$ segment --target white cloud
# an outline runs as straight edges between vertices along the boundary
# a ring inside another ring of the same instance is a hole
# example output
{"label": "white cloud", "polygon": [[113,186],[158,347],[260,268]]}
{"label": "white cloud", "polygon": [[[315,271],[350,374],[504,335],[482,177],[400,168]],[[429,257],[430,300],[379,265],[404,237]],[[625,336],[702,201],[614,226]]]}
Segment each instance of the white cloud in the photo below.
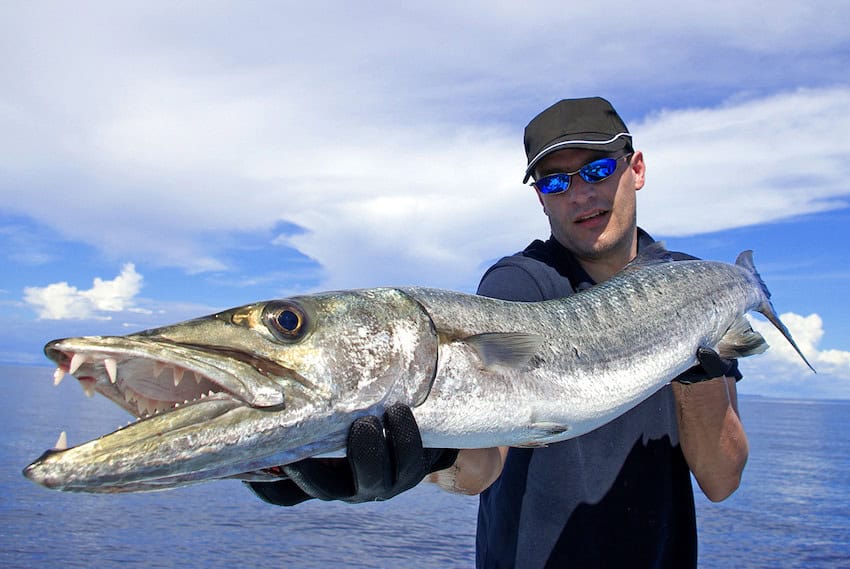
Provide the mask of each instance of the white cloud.
{"label": "white cloud", "polygon": [[[214,100],[194,120],[188,120],[184,105],[162,93],[172,103],[159,109],[162,124],[178,130],[162,138],[144,132],[152,123],[141,117],[99,130],[93,138],[97,142],[79,165],[93,173],[108,171],[113,184],[86,186],[87,197],[69,205],[65,216],[49,221],[114,255],[132,255],[147,262],[181,266],[191,271],[227,270],[227,264],[204,236],[209,233],[261,230],[282,220],[301,226],[304,231],[280,240],[320,263],[324,270],[323,287],[424,283],[453,288],[472,288],[486,260],[520,249],[534,236],[545,236],[548,230],[532,192],[518,183],[524,162],[520,142],[520,129],[477,125],[420,124],[366,125],[338,120],[341,137],[327,138],[328,122],[306,108],[298,126],[291,128],[290,117],[268,101],[248,100],[230,105]],[[841,142],[850,128],[850,88],[802,91],[705,109],[663,112],[632,127],[648,161],[648,184],[639,196],[640,223],[654,233],[675,236],[740,227],[838,207],[850,201],[841,166],[850,161],[850,153]],[[242,117],[223,126],[215,117],[221,113]],[[218,140],[207,131],[217,125],[229,134]],[[30,213],[41,216],[41,201],[31,203]],[[147,108],[140,100],[127,111]],[[104,229],[113,237],[104,242]],[[95,157],[100,164],[85,163]]]}
{"label": "white cloud", "polygon": [[40,319],[58,320],[69,319],[110,319],[106,313],[128,310],[137,311],[134,307],[134,299],[140,290],[143,277],[135,271],[135,266],[130,262],[122,267],[121,273],[112,280],[106,280],[96,277],[91,288],[86,290],[80,290],[66,282],[53,283],[45,287],[26,287],[24,291],[26,303],[36,310]]}
{"label": "white cloud", "polygon": [[632,128],[638,145],[645,151],[648,163],[648,184],[638,197],[642,224],[663,235],[690,235],[769,222],[788,217],[844,207],[850,202],[850,189],[846,182],[845,164],[850,160],[850,153],[841,142],[850,128],[850,87],[817,90],[804,89],[751,100],[731,101],[720,107],[664,111],[649,117]]}
{"label": "white cloud", "polygon": [[763,336],[770,347],[765,354],[741,360],[741,365],[745,378],[740,387],[745,392],[779,396],[797,396],[804,392],[807,396],[850,398],[850,352],[834,349],[822,349],[820,345],[825,333],[822,319],[817,313],[804,316],[788,312],[780,316],[800,349],[816,370],[817,374],[811,372],[790,344],[774,326],[762,318],[750,318],[753,328]]}
{"label": "white cloud", "polygon": [[[0,64],[0,197],[9,210],[41,221],[67,239],[87,243],[113,256],[196,271],[228,270],[228,263],[212,234],[267,230],[282,219],[306,230],[281,239],[321,264],[327,287],[405,282],[473,289],[483,264],[547,233],[547,225],[530,191],[518,184],[524,164],[520,134],[530,115],[560,97],[614,91],[625,108],[666,92],[736,94],[743,84],[756,95],[774,87],[834,81],[832,54],[847,42],[845,2],[775,2],[767,16],[760,7],[723,2],[674,6],[650,1],[639,15],[626,3],[609,6],[605,29],[654,29],[652,34],[608,34],[600,41],[596,7],[575,7],[566,13],[556,1],[517,7],[481,2],[406,7],[388,3],[372,10],[342,5],[331,11],[302,4],[224,5],[201,14],[169,2],[124,7],[106,3],[99,8],[110,29],[95,25],[84,9],[24,5],[6,8],[4,57]],[[655,114],[631,125],[649,163],[649,184],[639,197],[642,224],[658,234],[681,235],[763,222],[841,205],[849,192],[839,185],[841,166],[850,160],[844,140],[849,127],[850,87],[801,90]],[[753,76],[752,69],[769,70],[764,58],[783,55],[783,73]],[[539,50],[541,38],[558,37],[559,50]],[[180,23],[191,16],[193,34]],[[58,213],[44,203],[64,203]],[[590,46],[594,57],[580,57]]]}
{"label": "white cloud", "polygon": [[[793,313],[785,313],[780,316],[800,349],[809,361],[818,372],[846,380],[850,388],[850,352],[832,349],[821,349],[820,344],[825,332],[822,319],[817,313],[804,316]],[[794,366],[803,371],[808,370],[790,344],[774,326],[765,320],[751,319],[754,329],[761,333],[770,346],[764,359],[767,364],[778,366]]]}

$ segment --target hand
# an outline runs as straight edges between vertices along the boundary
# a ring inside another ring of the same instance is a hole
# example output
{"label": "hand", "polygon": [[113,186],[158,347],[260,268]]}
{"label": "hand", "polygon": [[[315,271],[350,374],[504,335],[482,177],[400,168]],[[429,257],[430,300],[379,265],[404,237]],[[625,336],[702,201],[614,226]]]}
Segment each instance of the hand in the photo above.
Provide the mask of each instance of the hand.
{"label": "hand", "polygon": [[699,364],[691,368],[673,380],[683,384],[690,384],[697,383],[719,377],[733,377],[740,380],[741,375],[737,367],[737,360],[721,358],[713,349],[701,347],[697,350],[697,359]]}
{"label": "hand", "polygon": [[397,403],[387,409],[382,420],[373,416],[362,417],[354,421],[349,431],[346,458],[336,459],[307,459],[281,467],[290,479],[272,482],[246,482],[252,491],[265,501],[276,505],[291,506],[313,498],[329,501],[338,500],[353,503],[388,499],[415,486],[429,473],[447,468],[453,464],[458,451],[454,449],[439,449],[423,448],[418,427],[409,406]]}

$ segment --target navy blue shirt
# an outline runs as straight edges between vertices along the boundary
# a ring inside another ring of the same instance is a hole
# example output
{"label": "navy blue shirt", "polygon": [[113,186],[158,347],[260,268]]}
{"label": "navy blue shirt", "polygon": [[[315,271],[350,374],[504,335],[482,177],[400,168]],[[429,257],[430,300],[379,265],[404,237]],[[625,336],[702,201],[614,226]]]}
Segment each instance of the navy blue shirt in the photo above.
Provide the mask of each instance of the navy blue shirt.
{"label": "navy blue shirt", "polygon": [[[669,385],[623,416],[585,435],[541,448],[510,448],[501,477],[480,496],[477,536],[477,568],[482,569],[511,568],[529,569],[560,568],[695,568],[697,559],[696,522],[690,472],[679,445],[675,403]],[[500,260],[484,274],[477,293],[507,300],[536,301],[562,297],[592,286],[593,282],[570,252],[552,238],[545,242],[537,240],[520,253]],[[653,242],[651,237],[639,229],[639,249]],[[674,259],[693,258],[680,254],[673,254]]]}

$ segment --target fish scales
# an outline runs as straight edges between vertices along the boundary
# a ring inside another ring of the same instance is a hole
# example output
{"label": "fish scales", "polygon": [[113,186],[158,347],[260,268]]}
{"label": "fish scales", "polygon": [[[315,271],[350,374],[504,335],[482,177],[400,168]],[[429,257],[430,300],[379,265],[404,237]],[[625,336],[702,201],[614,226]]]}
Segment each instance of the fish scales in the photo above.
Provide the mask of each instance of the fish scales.
{"label": "fish scales", "polygon": [[[458,326],[457,314],[465,314],[459,336],[496,331],[508,333],[533,330],[545,339],[536,358],[524,369],[500,369],[485,371],[487,382],[476,379],[481,370],[473,352],[461,342],[441,347],[441,358],[451,358],[451,365],[442,366],[427,402],[414,411],[427,445],[441,447],[462,433],[477,433],[470,446],[492,446],[506,442],[489,435],[499,421],[527,426],[516,430],[519,437],[537,437],[540,444],[582,434],[604,424],[646,398],[694,364],[697,346],[714,347],[736,318],[761,302],[760,291],[747,273],[732,265],[703,262],[680,262],[643,268],[623,274],[568,299],[525,304],[475,297],[462,297],[435,290],[405,289],[425,306],[438,329]],[[539,429],[540,425],[565,429],[548,439]],[[429,429],[432,419],[440,422],[440,428]]]}
{"label": "fish scales", "polygon": [[104,395],[142,419],[113,433],[75,447],[48,451],[23,471],[33,481],[57,490],[88,492],[147,492],[229,477],[273,480],[276,466],[343,449],[349,426],[357,417],[380,413],[396,401],[412,406],[425,446],[455,448],[542,445],[585,434],[628,411],[694,364],[698,347],[716,348],[727,357],[752,355],[767,347],[742,317],[749,310],[761,311],[794,343],[775,313],[748,252],[741,255],[735,265],[710,261],[670,261],[662,247],[653,247],[617,276],[595,287],[563,299],[532,303],[512,302],[430,288],[412,287],[338,291],[251,304],[183,323],[120,337],[73,338],[49,342],[44,352],[59,365],[58,376],[70,371],[88,388]]}

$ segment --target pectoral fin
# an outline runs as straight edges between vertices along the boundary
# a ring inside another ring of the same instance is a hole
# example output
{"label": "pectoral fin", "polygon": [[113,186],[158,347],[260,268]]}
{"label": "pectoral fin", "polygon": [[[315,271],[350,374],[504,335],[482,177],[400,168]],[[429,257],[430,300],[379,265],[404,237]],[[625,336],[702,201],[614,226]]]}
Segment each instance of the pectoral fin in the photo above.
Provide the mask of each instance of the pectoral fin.
{"label": "pectoral fin", "polygon": [[543,342],[543,337],[537,334],[517,333],[484,333],[465,338],[463,341],[474,349],[485,367],[490,367],[498,365],[517,368],[526,365],[532,357],[539,349]]}

